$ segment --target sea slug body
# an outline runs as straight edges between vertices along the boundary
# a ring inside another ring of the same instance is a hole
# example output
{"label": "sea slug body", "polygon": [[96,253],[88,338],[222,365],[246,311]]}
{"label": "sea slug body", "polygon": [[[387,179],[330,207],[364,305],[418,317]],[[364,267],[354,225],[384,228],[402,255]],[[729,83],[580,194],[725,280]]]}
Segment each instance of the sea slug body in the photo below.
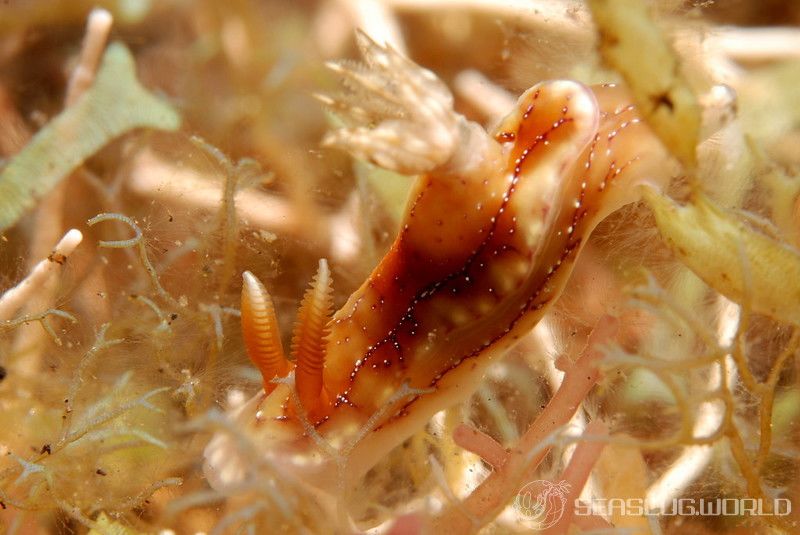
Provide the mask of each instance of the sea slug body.
{"label": "sea slug body", "polygon": [[[295,349],[295,380],[269,382],[272,377],[283,377],[292,366],[271,344],[252,358],[263,372],[268,395],[261,393],[234,415],[248,424],[273,453],[309,451],[303,470],[316,473],[316,484],[333,492],[343,472],[354,483],[392,449],[420,428],[437,412],[467,398],[476,389],[486,368],[538,322],[565,286],[577,256],[595,226],[610,213],[638,198],[636,183],[645,179],[654,184],[668,180],[673,167],[665,151],[637,114],[624,89],[611,85],[589,87],[574,81],[544,81],[527,90],[492,135],[453,111],[453,97],[435,75],[359,34],[359,43],[368,68],[334,63],[333,70],[347,80],[351,93],[320,99],[345,116],[348,126],[330,134],[324,143],[398,172],[418,175],[396,240],[370,276],[327,321],[327,305],[309,305],[316,313],[300,312],[300,322],[317,322],[303,348]],[[242,315],[245,340],[255,340],[254,312],[270,300],[256,278],[246,272]],[[206,472],[213,484],[225,484],[226,463],[232,462],[218,439],[208,446]],[[324,263],[310,292],[329,296],[330,276]],[[325,470],[332,455],[341,470]],[[325,287],[315,289],[322,277]]]}

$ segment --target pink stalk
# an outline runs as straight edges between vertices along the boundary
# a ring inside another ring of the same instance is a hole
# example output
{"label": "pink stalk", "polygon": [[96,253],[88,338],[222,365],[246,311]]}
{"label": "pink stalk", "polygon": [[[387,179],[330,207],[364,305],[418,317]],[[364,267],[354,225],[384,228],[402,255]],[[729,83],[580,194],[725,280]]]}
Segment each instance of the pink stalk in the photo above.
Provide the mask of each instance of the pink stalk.
{"label": "pink stalk", "polygon": [[[497,516],[530,476],[551,448],[546,446],[531,454],[557,428],[567,424],[599,378],[600,373],[596,365],[602,354],[598,349],[599,345],[608,341],[615,335],[618,324],[617,319],[606,316],[600,320],[588,339],[586,348],[580,358],[571,366],[566,366],[564,381],[559,389],[539,416],[511,450],[506,461],[484,480],[462,503],[448,506],[431,520],[432,532],[473,533]],[[481,447],[472,447],[472,451]]]}
{"label": "pink stalk", "polygon": [[579,516],[575,516],[572,523],[582,531],[595,531],[612,529],[614,526],[597,514],[590,514],[592,515]]}
{"label": "pink stalk", "polygon": [[488,435],[468,425],[462,423],[457,426],[453,433],[454,442],[461,447],[479,456],[485,461],[489,463],[494,469],[499,469],[506,461],[508,457],[508,452],[496,441]]}
{"label": "pink stalk", "polygon": [[[578,443],[570,461],[560,478],[569,484],[569,490],[566,495],[566,506],[562,515],[558,522],[543,532],[546,535],[557,535],[566,534],[573,520],[574,514],[574,505],[586,483],[593,468],[606,444],[602,441],[591,440]],[[594,421],[587,425],[584,434],[591,437],[607,435],[608,429],[604,422]]]}
{"label": "pink stalk", "polygon": [[419,515],[413,514],[399,516],[392,525],[387,535],[419,535],[422,531],[422,521]]}

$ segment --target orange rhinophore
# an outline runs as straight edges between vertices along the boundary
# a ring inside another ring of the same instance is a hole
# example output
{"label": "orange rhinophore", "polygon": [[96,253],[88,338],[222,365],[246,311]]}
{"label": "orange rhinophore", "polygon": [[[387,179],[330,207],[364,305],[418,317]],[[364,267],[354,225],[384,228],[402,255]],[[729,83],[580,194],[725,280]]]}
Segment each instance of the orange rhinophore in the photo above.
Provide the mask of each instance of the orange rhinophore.
{"label": "orange rhinophore", "polygon": [[285,375],[289,369],[289,365],[284,355],[276,316],[272,300],[262,283],[250,271],[244,271],[243,276],[243,285],[241,299],[241,321],[243,338],[248,355],[262,375],[265,391],[271,392],[275,385],[270,382],[274,377]]}
{"label": "orange rhinophore", "polygon": [[243,273],[241,319],[243,335],[247,354],[262,374],[265,392],[270,393],[275,387],[274,378],[284,376],[293,368],[295,373],[295,383],[299,401],[305,412],[312,416],[317,415],[327,402],[327,396],[323,389],[322,376],[326,352],[325,343],[330,330],[328,325],[332,311],[332,281],[327,261],[321,258],[317,272],[300,305],[292,336],[291,355],[294,367],[287,361],[282,347],[278,325],[271,299],[263,284],[249,270]]}
{"label": "orange rhinophore", "polygon": [[[263,393],[238,410],[236,417],[260,440],[270,444],[269,455],[308,453],[301,465],[309,481],[334,492],[343,484],[354,484],[389,451],[426,424],[435,413],[467,398],[477,387],[486,368],[538,322],[563,290],[578,254],[594,228],[606,215],[639,197],[635,184],[644,179],[656,184],[668,179],[675,168],[664,149],[638,116],[625,91],[612,85],[589,87],[574,81],[543,81],[527,91],[492,135],[452,110],[452,96],[442,82],[430,72],[359,34],[359,43],[369,68],[336,63],[331,67],[347,79],[348,94],[319,99],[345,115],[347,127],[330,133],[323,142],[395,171],[418,175],[396,240],[374,271],[325,325],[330,305],[330,277],[324,261],[304,301],[294,338],[296,397],[288,380],[266,397]],[[206,470],[210,480],[224,484],[222,460],[228,460],[219,441],[210,445]],[[310,419],[290,410],[292,399],[299,399]],[[330,460],[337,455],[336,470],[330,470]],[[243,323],[253,316],[242,312]]]}
{"label": "orange rhinophore", "polygon": [[328,325],[332,311],[332,281],[326,259],[321,259],[315,276],[301,303],[293,333],[291,352],[296,364],[295,381],[299,400],[305,410],[313,417],[322,409],[327,400],[323,387],[322,377],[326,351],[325,344],[329,329]]}

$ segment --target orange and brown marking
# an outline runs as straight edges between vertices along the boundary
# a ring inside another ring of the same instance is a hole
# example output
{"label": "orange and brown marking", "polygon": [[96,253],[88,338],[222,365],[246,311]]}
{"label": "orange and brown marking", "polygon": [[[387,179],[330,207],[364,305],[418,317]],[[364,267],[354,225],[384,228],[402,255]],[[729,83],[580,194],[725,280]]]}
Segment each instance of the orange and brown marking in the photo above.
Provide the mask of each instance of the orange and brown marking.
{"label": "orange and brown marking", "polygon": [[[295,333],[308,331],[304,342],[295,342],[297,391],[304,406],[312,408],[313,420],[323,426],[334,425],[337,414],[360,414],[363,421],[380,409],[403,385],[433,391],[423,397],[430,399],[452,386],[445,384],[454,371],[480,374],[496,348],[500,351],[530,329],[562,291],[578,252],[595,225],[610,212],[635,199],[629,169],[641,163],[649,151],[663,157],[660,147],[639,119],[624,92],[613,86],[586,87],[574,82],[555,81],[539,84],[521,96],[517,109],[502,122],[493,138],[502,157],[496,166],[468,176],[454,176],[444,170],[419,177],[397,239],[375,270],[326,326],[329,302],[312,306],[312,296],[330,295],[329,275],[318,278],[306,296]],[[418,399],[404,400],[381,424],[410,413]]]}

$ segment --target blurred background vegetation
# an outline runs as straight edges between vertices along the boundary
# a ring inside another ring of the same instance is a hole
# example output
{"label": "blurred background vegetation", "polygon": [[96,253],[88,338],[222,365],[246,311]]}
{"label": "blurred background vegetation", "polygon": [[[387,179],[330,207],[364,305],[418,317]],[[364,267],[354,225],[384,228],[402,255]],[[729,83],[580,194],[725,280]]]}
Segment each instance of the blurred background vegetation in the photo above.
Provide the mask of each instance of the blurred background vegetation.
{"label": "blurred background vegetation", "polygon": [[[4,293],[0,308],[0,533],[322,533],[334,531],[313,497],[265,473],[261,486],[223,493],[212,490],[202,476],[203,448],[213,433],[226,425],[222,412],[258,391],[260,378],[243,353],[237,315],[240,272],[248,268],[268,284],[277,308],[286,346],[298,301],[321,256],[332,262],[338,306],[361,284],[394,238],[410,181],[319,146],[319,139],[338,122],[312,96],[339,87],[324,61],[356,56],[353,37],[356,27],[393,46],[441,77],[455,93],[457,111],[490,128],[520,93],[542,79],[570,78],[594,84],[623,78],[602,59],[589,8],[579,1],[381,0],[119,0],[10,0],[0,4],[0,185],[16,179],[30,204],[0,232],[0,289],[9,290],[46,260],[68,228],[84,233],[81,244],[15,301]],[[754,496],[799,500],[800,395],[796,319],[747,312],[754,295],[726,301],[722,287],[708,286],[665,246],[650,209],[640,203],[611,216],[595,233],[562,299],[540,328],[494,368],[471,401],[438,417],[369,475],[361,495],[352,498],[346,512],[361,528],[388,532],[402,514],[425,515],[449,500],[463,498],[490,469],[478,457],[458,449],[449,437],[458,422],[468,422],[505,446],[519,438],[548,401],[560,380],[552,361],[560,354],[575,359],[596,320],[609,312],[627,319],[609,354],[603,380],[585,402],[585,413],[608,421],[614,438],[595,467],[591,492],[604,497],[653,497],[667,481],[674,486],[657,498]],[[693,181],[748,230],[768,236],[795,254],[800,241],[800,3],[775,0],[683,1],[651,2],[655,30],[666,34],[702,107],[701,145],[693,177],[679,177],[668,191],[685,202]],[[799,506],[788,517],[610,518],[614,526],[646,533],[797,533]],[[85,58],[88,13],[101,6],[114,17],[107,41],[125,45],[102,97],[96,85],[70,99],[70,86]],[[538,478],[557,478],[570,445],[562,444],[551,452]],[[487,533],[527,532],[507,510],[484,527]],[[666,440],[686,425],[713,438],[702,443]],[[48,173],[54,178],[33,197],[24,193]],[[723,413],[708,401],[729,392]],[[87,220],[101,213],[123,214],[125,219]],[[773,280],[773,287],[791,290],[800,282]],[[132,101],[136,78],[148,93]],[[735,363],[720,365],[734,345]],[[703,364],[702,357],[716,351],[723,356]],[[69,127],[48,130],[60,117]],[[15,209],[6,194],[0,210]],[[126,48],[135,62],[125,71]]]}

